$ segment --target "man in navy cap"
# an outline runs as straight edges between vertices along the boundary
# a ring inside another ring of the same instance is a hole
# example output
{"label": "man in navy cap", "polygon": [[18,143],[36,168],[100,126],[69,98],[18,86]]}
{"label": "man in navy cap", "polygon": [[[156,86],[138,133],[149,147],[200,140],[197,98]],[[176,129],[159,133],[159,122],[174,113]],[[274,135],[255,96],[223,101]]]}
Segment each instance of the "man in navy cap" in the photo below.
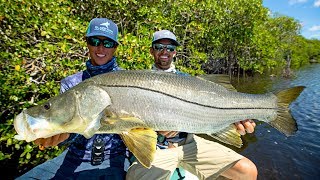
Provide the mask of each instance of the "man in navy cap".
{"label": "man in navy cap", "polygon": [[[183,179],[183,173],[179,173],[179,171],[187,170],[198,177],[200,179],[215,179],[223,177],[229,179],[257,179],[257,170],[255,164],[245,157],[222,145],[216,142],[209,141],[195,135],[182,132],[160,131],[158,134],[158,148],[155,155],[155,158],[150,169],[145,168],[138,162],[134,162],[130,167],[127,174],[127,180],[133,180],[137,179],[141,180],[158,179]],[[153,70],[169,72],[187,76],[189,75],[179,71],[178,71],[173,63],[173,59],[176,55],[176,47],[180,45],[175,35],[170,30],[161,30],[154,33],[150,49],[150,53],[154,58]],[[235,123],[235,124],[239,133],[243,135],[247,132],[249,133],[254,132],[255,124],[251,119]],[[178,167],[182,167],[183,169],[180,168],[176,169]]]}
{"label": "man in navy cap", "polygon": [[[69,144],[68,148],[61,155],[38,166],[18,178],[19,179],[104,179],[121,180],[125,179],[125,171],[129,165],[127,158],[128,152],[119,135],[115,134],[97,134],[87,140],[83,135],[75,134],[60,134],[52,137],[39,139],[34,141],[39,147],[44,148],[60,144]],[[61,81],[61,87],[60,92],[62,93],[66,91],[84,80],[99,74],[120,70],[116,62],[116,58],[114,54],[119,44],[118,39],[118,27],[114,22],[106,18],[95,18],[91,20],[86,33],[86,40],[89,51],[90,59],[86,63],[86,70],[77,73],[67,77]]]}

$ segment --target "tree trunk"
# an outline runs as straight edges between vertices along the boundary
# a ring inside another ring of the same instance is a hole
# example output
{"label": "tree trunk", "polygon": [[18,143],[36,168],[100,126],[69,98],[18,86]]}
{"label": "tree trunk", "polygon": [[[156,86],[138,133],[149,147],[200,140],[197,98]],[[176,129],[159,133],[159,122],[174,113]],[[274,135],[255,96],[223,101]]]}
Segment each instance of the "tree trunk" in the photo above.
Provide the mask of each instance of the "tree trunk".
{"label": "tree trunk", "polygon": [[286,57],[286,64],[285,68],[283,72],[283,76],[286,77],[291,77],[292,76],[292,72],[290,68],[291,64],[291,59],[290,54],[292,53],[288,53]]}

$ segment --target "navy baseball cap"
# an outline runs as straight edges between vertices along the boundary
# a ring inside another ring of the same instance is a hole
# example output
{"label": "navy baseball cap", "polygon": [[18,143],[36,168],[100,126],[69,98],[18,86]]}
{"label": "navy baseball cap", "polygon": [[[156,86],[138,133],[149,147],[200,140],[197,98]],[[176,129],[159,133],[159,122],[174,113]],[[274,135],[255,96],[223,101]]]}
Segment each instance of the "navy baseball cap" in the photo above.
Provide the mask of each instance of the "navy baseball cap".
{"label": "navy baseball cap", "polygon": [[175,44],[173,45],[180,46],[180,43],[178,42],[176,37],[171,31],[167,30],[162,30],[155,32],[153,35],[152,44],[157,41],[163,39],[168,39],[170,40]]}
{"label": "navy baseball cap", "polygon": [[119,44],[118,39],[118,28],[116,24],[112,21],[106,18],[95,18],[90,21],[86,34],[86,37],[99,36],[103,36],[109,38]]}

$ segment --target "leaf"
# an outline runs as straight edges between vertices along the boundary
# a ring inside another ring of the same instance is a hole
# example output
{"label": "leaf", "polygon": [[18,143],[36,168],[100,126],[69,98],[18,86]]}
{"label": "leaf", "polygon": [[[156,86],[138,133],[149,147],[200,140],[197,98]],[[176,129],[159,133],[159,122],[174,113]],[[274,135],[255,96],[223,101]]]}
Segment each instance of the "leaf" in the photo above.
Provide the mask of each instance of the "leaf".
{"label": "leaf", "polygon": [[21,68],[20,65],[16,65],[15,68],[16,71],[20,71]]}
{"label": "leaf", "polygon": [[46,36],[47,34],[47,32],[45,31],[41,31],[41,36]]}

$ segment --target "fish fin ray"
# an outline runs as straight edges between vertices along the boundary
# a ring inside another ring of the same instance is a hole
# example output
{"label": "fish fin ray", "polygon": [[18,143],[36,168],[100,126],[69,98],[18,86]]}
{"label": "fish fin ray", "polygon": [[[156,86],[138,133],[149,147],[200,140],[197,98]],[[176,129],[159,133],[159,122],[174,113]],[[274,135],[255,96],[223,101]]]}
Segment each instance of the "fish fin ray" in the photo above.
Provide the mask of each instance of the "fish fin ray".
{"label": "fish fin ray", "polygon": [[121,122],[137,124],[138,126],[138,127],[143,124],[144,124],[144,121],[140,119],[129,114],[117,114],[113,112],[108,108],[107,108],[102,112],[104,113],[101,119],[101,123],[105,124],[109,124],[113,125]]}
{"label": "fish fin ray", "polygon": [[148,128],[134,128],[136,129],[132,129],[128,132],[122,132],[120,135],[123,140],[125,144],[128,148],[138,160],[141,164],[147,168],[150,168],[153,161],[156,150],[157,137],[157,133],[153,130]]}
{"label": "fish fin ray", "polygon": [[118,129],[116,128],[123,127],[131,127],[132,129],[146,127],[146,125],[143,120],[140,119],[136,117],[126,114],[118,115],[109,111],[105,111],[105,112],[100,122],[101,122],[101,126],[99,130],[98,129],[98,133],[115,133],[123,131],[128,131],[128,129]]}
{"label": "fish fin ray", "polygon": [[232,145],[238,148],[241,148],[243,144],[241,137],[241,136],[237,130],[235,125],[233,124],[231,124],[231,125],[224,129],[212,134],[207,134],[217,140],[222,142],[228,144]]}
{"label": "fish fin ray", "polygon": [[295,87],[278,92],[276,95],[278,99],[278,115],[276,119],[269,122],[270,125],[286,135],[287,136],[293,135],[298,129],[296,121],[295,121],[290,112],[289,107],[290,103],[294,101],[300,94],[303,90],[304,90],[305,86],[299,86]]}

